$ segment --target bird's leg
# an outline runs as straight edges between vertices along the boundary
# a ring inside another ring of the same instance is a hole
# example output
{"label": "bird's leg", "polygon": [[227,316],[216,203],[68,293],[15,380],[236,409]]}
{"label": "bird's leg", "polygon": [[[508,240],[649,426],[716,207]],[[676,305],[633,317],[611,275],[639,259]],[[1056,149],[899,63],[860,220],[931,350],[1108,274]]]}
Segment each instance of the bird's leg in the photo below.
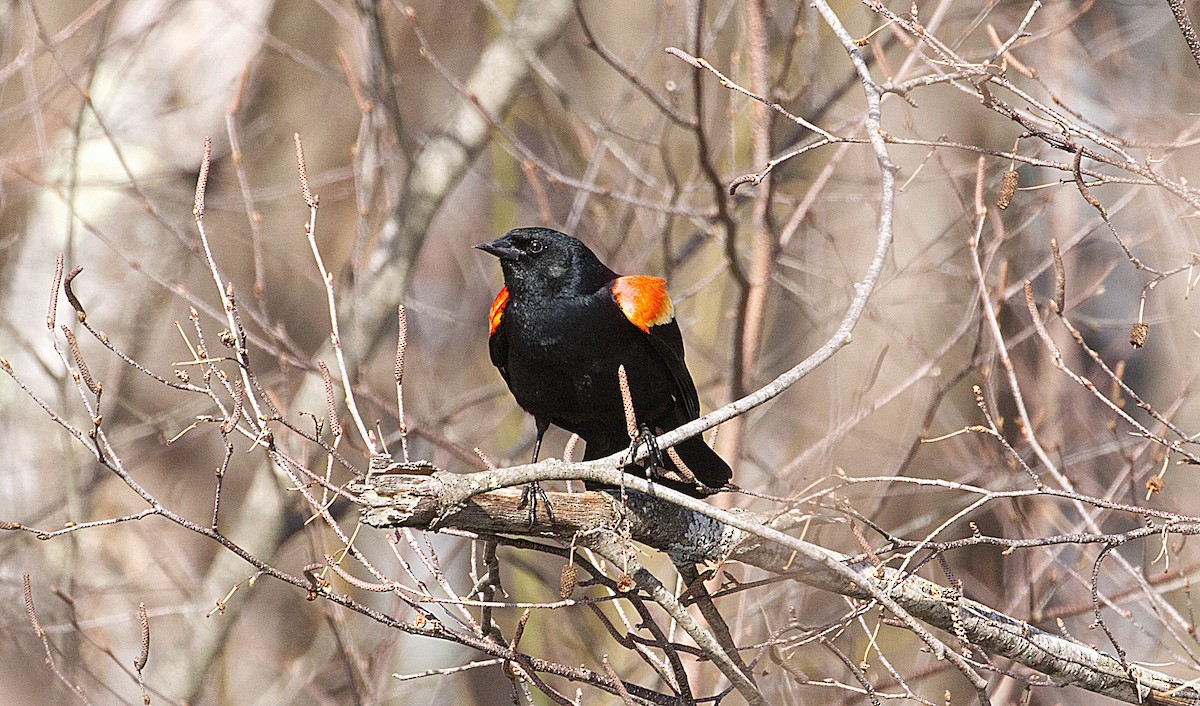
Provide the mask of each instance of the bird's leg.
{"label": "bird's leg", "polygon": [[645,445],[648,452],[646,472],[646,479],[653,482],[655,474],[652,469],[665,469],[662,453],[657,441],[656,433],[646,424],[644,423],[639,426],[638,434],[632,440],[630,450],[630,459],[635,456],[639,447]]}
{"label": "bird's leg", "polygon": [[[536,521],[537,507],[539,500],[544,504],[548,519],[552,524],[554,517],[548,497],[536,480],[531,482],[523,489],[518,508],[529,506],[529,528],[532,529]],[[537,433],[531,463],[532,464],[537,462],[544,434],[550,424],[539,419],[535,419]]]}

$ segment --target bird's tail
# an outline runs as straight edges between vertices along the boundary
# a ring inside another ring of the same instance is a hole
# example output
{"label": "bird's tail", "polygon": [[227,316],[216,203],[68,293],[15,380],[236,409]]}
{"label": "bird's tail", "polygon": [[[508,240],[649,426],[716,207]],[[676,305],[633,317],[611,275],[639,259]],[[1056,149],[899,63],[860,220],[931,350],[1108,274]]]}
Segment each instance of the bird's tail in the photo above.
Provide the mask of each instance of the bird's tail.
{"label": "bird's tail", "polygon": [[[707,445],[701,436],[694,436],[673,447],[683,463],[696,478],[711,490],[705,492],[701,489],[690,489],[682,491],[700,498],[716,492],[726,486],[732,477],[732,471],[728,464],[712,449]],[[687,475],[679,471],[669,454],[664,454],[664,464],[681,476]]]}
{"label": "bird's tail", "polygon": [[[680,471],[666,450],[662,450],[661,457],[666,470],[655,469],[651,478],[653,482],[698,498],[707,497],[726,488],[732,476],[732,471],[728,464],[697,435],[672,447],[691,473],[702,486],[683,480],[688,474]],[[603,458],[626,447],[606,437],[593,437],[587,444],[583,461]],[[648,461],[642,464],[630,464],[625,467],[626,472],[646,479]],[[589,482],[584,485],[589,490],[601,489],[606,486]]]}

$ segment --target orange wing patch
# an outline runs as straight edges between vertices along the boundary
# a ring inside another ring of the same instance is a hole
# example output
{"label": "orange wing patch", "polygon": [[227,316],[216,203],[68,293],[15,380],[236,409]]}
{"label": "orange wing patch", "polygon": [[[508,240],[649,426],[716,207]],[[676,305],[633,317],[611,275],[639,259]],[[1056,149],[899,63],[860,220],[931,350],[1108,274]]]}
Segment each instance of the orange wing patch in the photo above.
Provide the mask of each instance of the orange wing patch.
{"label": "orange wing patch", "polygon": [[674,316],[673,304],[666,292],[666,282],[664,278],[642,275],[631,275],[617,278],[612,286],[614,298],[628,320],[642,330],[648,332],[652,326],[664,324],[670,322]]}
{"label": "orange wing patch", "polygon": [[500,323],[509,295],[506,285],[498,292],[491,305],[489,312],[489,337],[494,334]]}

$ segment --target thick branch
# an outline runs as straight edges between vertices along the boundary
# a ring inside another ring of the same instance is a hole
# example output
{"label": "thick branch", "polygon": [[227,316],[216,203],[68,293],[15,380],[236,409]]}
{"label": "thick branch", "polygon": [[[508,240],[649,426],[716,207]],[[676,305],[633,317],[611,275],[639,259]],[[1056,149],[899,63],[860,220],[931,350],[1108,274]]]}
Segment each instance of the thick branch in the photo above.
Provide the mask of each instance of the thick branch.
{"label": "thick branch", "polygon": [[376,341],[407,286],[410,272],[419,252],[430,224],[443,202],[487,143],[492,130],[485,115],[504,116],[530,73],[527,56],[539,54],[559,33],[570,13],[570,2],[566,0],[520,3],[510,26],[486,48],[466,84],[466,91],[447,120],[445,129],[422,146],[406,177],[402,199],[398,205],[396,226],[382,234],[366,273],[367,289],[357,315],[363,317],[363,330],[371,341]]}
{"label": "thick branch", "polygon": [[[935,627],[963,636],[985,651],[1011,659],[1059,681],[1130,703],[1171,705],[1200,704],[1200,692],[1169,675],[1134,665],[1128,675],[1116,659],[1088,646],[1051,634],[969,599],[957,598],[952,590],[921,578],[864,562],[849,564],[847,556],[807,543],[808,553],[801,552],[659,498],[629,491],[624,516],[634,541],[667,552],[673,559],[701,563],[736,560],[776,574],[786,575],[809,586],[862,600],[873,598],[862,586],[869,584],[910,614]],[[484,474],[459,475],[440,472],[428,475],[380,474],[353,488],[363,506],[364,523],[377,528],[414,527],[432,531],[450,528],[488,533],[553,536],[569,541],[575,535],[612,533],[623,513],[614,492],[548,493],[555,515],[552,523],[540,517],[530,529],[528,508],[520,506],[520,491],[508,488],[474,495],[469,494],[491,484]],[[772,531],[787,531],[802,519],[786,515],[771,521],[750,512],[739,516]],[[857,582],[830,568],[828,559],[841,564],[856,575]],[[823,556],[827,561],[815,561],[812,556]]]}

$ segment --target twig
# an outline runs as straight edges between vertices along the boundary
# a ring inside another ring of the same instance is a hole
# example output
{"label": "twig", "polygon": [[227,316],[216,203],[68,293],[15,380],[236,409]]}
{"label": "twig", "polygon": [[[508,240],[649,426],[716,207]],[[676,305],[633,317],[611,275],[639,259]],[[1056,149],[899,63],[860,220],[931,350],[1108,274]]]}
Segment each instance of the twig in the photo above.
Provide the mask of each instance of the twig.
{"label": "twig", "polygon": [[347,410],[355,424],[364,445],[371,456],[377,453],[377,447],[359,413],[343,352],[339,330],[335,290],[332,274],[327,271],[316,242],[315,231],[317,214],[319,206],[319,197],[310,191],[302,143],[299,133],[294,133],[294,138],[299,179],[303,197],[309,208],[309,218],[305,225],[305,234],[325,288],[331,329],[330,338],[338,364]]}
{"label": "twig", "polygon": [[744,95],[765,105],[789,120],[819,134],[826,139],[832,142],[838,139],[830,133],[800,117],[793,114],[787,110],[783,106],[741,86],[727,77],[702,57],[693,56],[682,50],[675,47],[667,47],[666,51],[688,63],[696,68],[705,70],[716,76],[722,86]]}
{"label": "twig", "polygon": [[1191,54],[1199,69],[1200,67],[1200,41],[1189,17],[1183,0],[1166,0],[1172,12],[1181,31]]}
{"label": "twig", "polygon": [[407,674],[392,674],[392,677],[400,681],[407,681],[430,676],[441,676],[459,673],[477,668],[494,666],[502,664],[505,660],[497,658],[497,659],[482,660],[471,662],[467,664],[454,667],[429,669],[422,672]]}
{"label": "twig", "polygon": [[632,557],[627,549],[606,534],[592,533],[583,536],[582,541],[594,551],[613,563],[628,566],[627,570],[641,589],[647,592],[687,633],[730,681],[748,703],[756,706],[767,703],[763,695],[754,683],[752,674],[747,673],[722,646],[709,630],[705,629],[677,600],[673,594],[665,588],[659,580]]}
{"label": "twig", "polygon": [[91,701],[84,692],[81,686],[72,683],[57,665],[47,634],[40,622],[35,609],[32,594],[30,574],[25,572],[22,576],[23,592],[27,617],[42,645],[45,656],[45,662],[60,682],[78,699],[83,703],[90,705]]}

